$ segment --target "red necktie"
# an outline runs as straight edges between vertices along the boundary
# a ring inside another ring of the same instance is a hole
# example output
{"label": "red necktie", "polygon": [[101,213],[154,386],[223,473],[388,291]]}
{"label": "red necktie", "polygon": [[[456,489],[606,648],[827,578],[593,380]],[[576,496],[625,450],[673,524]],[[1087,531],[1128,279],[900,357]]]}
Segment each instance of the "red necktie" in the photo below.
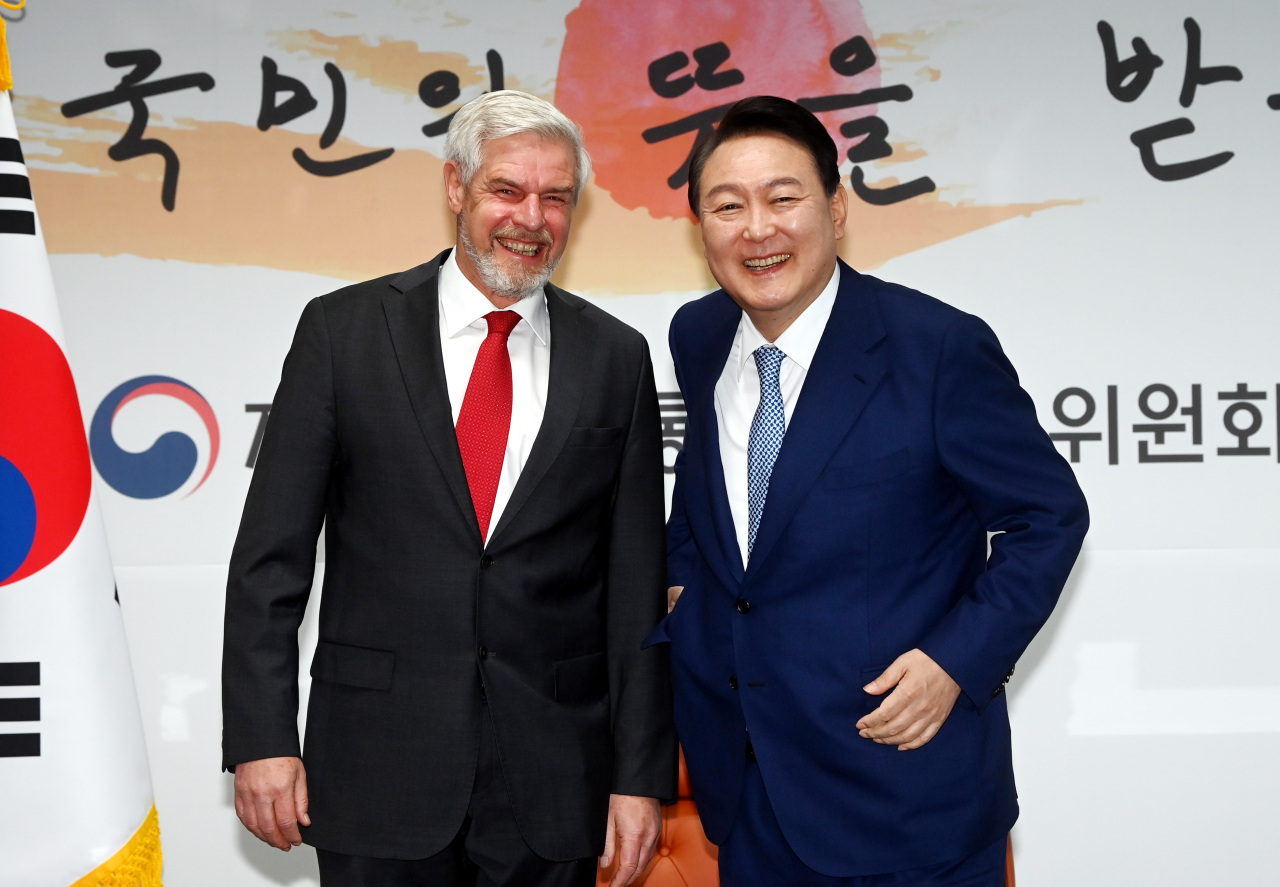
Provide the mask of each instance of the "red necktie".
{"label": "red necktie", "polygon": [[509,435],[512,405],[512,373],[507,344],[511,331],[522,319],[515,311],[495,311],[487,314],[488,333],[479,349],[456,424],[456,434],[482,538],[487,538]]}

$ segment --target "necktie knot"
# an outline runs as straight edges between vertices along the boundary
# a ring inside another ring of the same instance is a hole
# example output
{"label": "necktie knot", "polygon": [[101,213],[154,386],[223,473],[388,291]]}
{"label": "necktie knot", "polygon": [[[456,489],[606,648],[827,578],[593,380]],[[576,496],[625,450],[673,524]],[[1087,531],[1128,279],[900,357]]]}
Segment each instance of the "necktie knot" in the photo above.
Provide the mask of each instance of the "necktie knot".
{"label": "necktie knot", "polygon": [[779,386],[780,368],[786,355],[776,345],[768,344],[759,347],[753,353],[758,372],[760,376],[762,389],[766,387],[775,388]]}
{"label": "necktie knot", "polygon": [[522,319],[520,315],[514,311],[493,311],[483,316],[488,325],[488,334],[501,336],[504,340],[509,336],[514,328]]}

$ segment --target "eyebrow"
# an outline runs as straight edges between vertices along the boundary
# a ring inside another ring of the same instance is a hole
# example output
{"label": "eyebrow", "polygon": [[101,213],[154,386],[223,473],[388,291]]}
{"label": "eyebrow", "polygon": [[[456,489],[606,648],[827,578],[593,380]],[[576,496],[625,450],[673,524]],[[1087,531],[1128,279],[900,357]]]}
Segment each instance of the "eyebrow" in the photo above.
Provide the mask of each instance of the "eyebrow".
{"label": "eyebrow", "polygon": [[[524,185],[504,177],[499,176],[488,179],[487,184],[491,187],[499,186],[515,189],[523,192],[528,190]],[[567,194],[572,195],[575,190],[571,187],[564,188],[552,188],[542,192],[544,194]]]}
{"label": "eyebrow", "polygon": [[[741,193],[748,190],[737,184],[727,183],[715,186],[702,197],[706,200],[724,192]],[[770,190],[777,187],[788,185],[802,185],[801,181],[794,177],[782,177],[765,182],[759,187],[763,190]]]}

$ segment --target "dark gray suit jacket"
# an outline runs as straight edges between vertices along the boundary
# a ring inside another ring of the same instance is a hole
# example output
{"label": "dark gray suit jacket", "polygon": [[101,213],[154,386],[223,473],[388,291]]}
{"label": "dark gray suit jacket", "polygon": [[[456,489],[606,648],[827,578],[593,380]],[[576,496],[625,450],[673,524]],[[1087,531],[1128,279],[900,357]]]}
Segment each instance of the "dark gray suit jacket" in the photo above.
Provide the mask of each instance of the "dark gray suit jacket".
{"label": "dark gray suit jacket", "polygon": [[317,847],[357,855],[417,859],[437,853],[458,833],[468,804],[477,754],[483,681],[521,834],[536,853],[551,859],[583,858],[602,851],[609,793],[671,798],[675,793],[676,754],[666,648],[641,651],[640,642],[665,613],[662,464],[658,410],[648,347],[640,334],[582,300],[549,284],[546,290],[551,330],[550,378],[544,419],[526,465],[487,546],[481,540],[454,432],[439,341],[437,277],[445,253],[412,270],[338,290],[307,305],[283,370],[233,553],[227,593],[223,671],[224,765],[297,753],[297,633],[312,580],[316,537],[326,525],[326,566],[305,744],[312,824],[303,837]]}

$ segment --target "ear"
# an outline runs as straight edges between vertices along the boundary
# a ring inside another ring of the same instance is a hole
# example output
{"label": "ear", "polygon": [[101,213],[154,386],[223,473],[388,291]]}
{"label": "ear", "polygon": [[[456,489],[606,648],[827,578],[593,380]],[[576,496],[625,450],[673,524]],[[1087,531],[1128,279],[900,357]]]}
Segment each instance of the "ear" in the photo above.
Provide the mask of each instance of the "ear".
{"label": "ear", "polygon": [[462,182],[457,164],[451,160],[445,162],[443,170],[446,199],[451,212],[455,215],[460,215],[465,206],[467,186]]}
{"label": "ear", "polygon": [[845,227],[848,210],[848,192],[844,186],[840,184],[831,200],[830,207],[831,214],[837,240],[843,239],[845,235]]}

